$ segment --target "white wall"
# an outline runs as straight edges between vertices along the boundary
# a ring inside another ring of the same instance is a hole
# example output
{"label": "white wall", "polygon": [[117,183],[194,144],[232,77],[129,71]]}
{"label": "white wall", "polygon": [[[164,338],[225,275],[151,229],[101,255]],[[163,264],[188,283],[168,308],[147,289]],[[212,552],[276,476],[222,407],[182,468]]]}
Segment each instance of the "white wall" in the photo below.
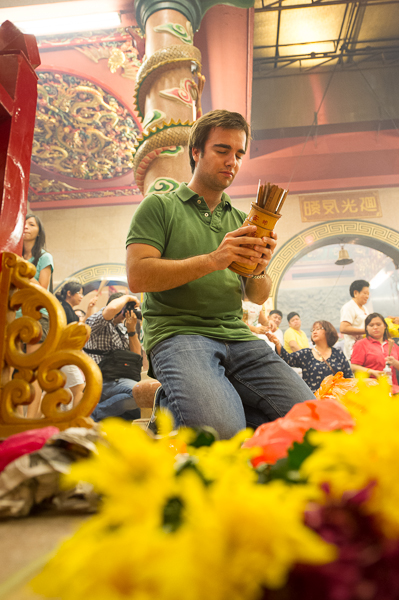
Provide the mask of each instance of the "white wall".
{"label": "white wall", "polygon": [[[43,222],[46,233],[48,251],[53,254],[55,263],[54,286],[70,276],[75,272],[95,264],[116,262],[125,263],[125,242],[132,216],[139,205],[119,205],[106,207],[46,210],[36,212]],[[301,231],[309,227],[313,223],[302,223],[301,219],[298,196],[290,195],[285,203],[282,217],[276,227],[279,246]],[[379,193],[383,216],[375,221],[399,231],[399,188],[380,188]],[[252,199],[233,199],[233,205],[248,213]]]}

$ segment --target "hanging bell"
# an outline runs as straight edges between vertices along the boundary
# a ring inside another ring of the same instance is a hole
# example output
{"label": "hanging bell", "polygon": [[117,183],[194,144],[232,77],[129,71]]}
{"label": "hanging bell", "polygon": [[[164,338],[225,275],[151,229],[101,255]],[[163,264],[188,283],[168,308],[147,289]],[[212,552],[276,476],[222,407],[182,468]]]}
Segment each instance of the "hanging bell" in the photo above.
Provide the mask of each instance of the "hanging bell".
{"label": "hanging bell", "polygon": [[342,247],[339,252],[339,256],[337,262],[336,260],[334,264],[342,266],[347,265],[353,263],[353,259],[351,259],[347,250],[346,250]]}

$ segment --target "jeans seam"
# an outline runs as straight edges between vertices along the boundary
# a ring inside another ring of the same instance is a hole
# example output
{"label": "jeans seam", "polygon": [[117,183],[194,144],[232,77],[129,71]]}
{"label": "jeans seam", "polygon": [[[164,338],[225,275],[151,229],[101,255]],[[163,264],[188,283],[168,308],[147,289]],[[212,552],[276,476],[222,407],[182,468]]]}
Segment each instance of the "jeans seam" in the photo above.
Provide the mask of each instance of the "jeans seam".
{"label": "jeans seam", "polygon": [[[173,398],[172,399],[173,406],[178,414],[181,425],[186,425],[185,420],[182,415],[180,408],[177,401],[173,396],[173,395],[172,391],[168,383],[168,386],[170,394],[168,395],[165,394],[169,402],[169,398]],[[157,367],[162,376],[163,371],[159,364],[159,363],[156,359],[156,355],[154,355],[151,351],[151,360],[153,364],[156,363]],[[165,392],[165,387],[163,383],[162,386]]]}

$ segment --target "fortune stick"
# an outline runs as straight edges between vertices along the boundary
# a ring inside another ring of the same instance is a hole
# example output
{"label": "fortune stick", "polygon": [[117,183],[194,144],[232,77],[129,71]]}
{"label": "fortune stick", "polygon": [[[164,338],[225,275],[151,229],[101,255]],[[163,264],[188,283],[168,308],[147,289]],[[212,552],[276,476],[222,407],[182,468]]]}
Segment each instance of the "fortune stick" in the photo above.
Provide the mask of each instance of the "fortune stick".
{"label": "fortune stick", "polygon": [[[243,225],[256,225],[257,230],[253,237],[261,238],[264,237],[270,237],[276,223],[281,216],[280,212],[288,194],[288,190],[279,187],[268,182],[262,185],[259,179],[256,202],[251,204],[251,210]],[[234,262],[228,267],[233,271],[238,274],[246,277],[251,276],[257,265],[256,264],[250,265],[238,262]]]}
{"label": "fortune stick", "polygon": [[265,210],[271,213],[278,214],[281,209],[286,198],[288,194],[288,190],[280,188],[276,185],[273,185],[269,183],[261,184],[259,179],[258,191],[257,194],[256,203],[260,208]]}

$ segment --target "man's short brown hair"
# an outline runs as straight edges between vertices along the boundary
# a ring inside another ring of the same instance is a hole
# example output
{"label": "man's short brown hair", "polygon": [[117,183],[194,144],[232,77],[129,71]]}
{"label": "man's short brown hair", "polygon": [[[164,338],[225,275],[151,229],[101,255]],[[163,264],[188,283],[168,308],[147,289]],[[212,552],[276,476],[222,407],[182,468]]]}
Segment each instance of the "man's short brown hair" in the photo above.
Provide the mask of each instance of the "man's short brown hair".
{"label": "man's short brown hair", "polygon": [[192,148],[199,150],[203,154],[206,142],[212,129],[219,127],[223,129],[232,129],[244,131],[246,135],[246,141],[244,150],[246,150],[250,137],[250,127],[246,120],[240,113],[223,110],[215,110],[205,114],[194,123],[191,129],[189,141],[189,156],[192,173],[194,173],[195,167],[195,162],[192,155]]}

